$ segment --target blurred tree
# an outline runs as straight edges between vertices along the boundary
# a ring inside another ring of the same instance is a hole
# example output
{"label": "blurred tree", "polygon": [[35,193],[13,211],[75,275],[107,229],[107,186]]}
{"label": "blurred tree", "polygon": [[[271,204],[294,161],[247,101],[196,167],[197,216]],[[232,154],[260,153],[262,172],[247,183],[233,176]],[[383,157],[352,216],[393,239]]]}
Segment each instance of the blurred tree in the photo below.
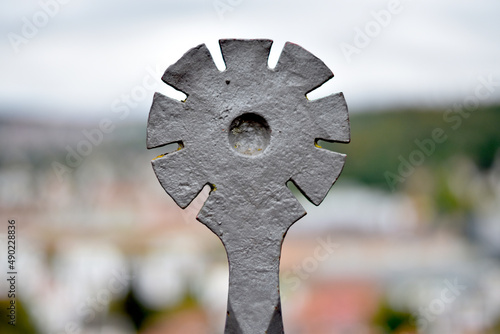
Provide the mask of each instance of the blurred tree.
{"label": "blurred tree", "polygon": [[131,289],[126,296],[123,305],[123,310],[125,314],[127,314],[132,321],[135,327],[138,331],[143,328],[144,323],[151,317],[157,313],[152,310],[145,307],[138,299],[133,289]]}
{"label": "blurred tree", "polygon": [[172,317],[187,310],[201,310],[199,303],[189,290],[185,291],[184,298],[178,303],[164,309],[154,310],[147,307],[138,299],[135,291],[131,288],[123,300],[117,300],[112,303],[110,308],[110,312],[124,314],[129,317],[137,331],[141,332],[156,322]]}
{"label": "blurred tree", "polygon": [[9,322],[8,312],[7,310],[10,305],[10,300],[1,300],[0,303],[1,316],[0,327],[0,333],[5,334],[33,334],[38,332],[33,324],[31,319],[29,315],[26,311],[24,307],[24,303],[18,299],[16,302],[16,313],[15,326],[10,325]]}
{"label": "blurred tree", "polygon": [[373,324],[380,328],[384,330],[384,333],[416,333],[415,320],[413,316],[408,312],[395,310],[384,300],[380,305],[379,309],[373,319]]}

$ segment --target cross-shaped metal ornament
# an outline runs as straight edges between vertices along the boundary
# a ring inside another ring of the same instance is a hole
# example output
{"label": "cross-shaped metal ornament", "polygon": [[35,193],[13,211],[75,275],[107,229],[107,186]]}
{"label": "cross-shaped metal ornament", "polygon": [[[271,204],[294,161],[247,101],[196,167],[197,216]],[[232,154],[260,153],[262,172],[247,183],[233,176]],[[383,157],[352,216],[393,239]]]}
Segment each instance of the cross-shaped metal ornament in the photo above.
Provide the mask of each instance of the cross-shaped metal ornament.
{"label": "cross-shaped metal ornament", "polygon": [[225,334],[283,333],[279,286],[279,267],[282,242],[290,226],[307,213],[285,184],[290,180],[315,206],[320,204],[341,172],[345,161],[345,155],[321,148],[317,143],[318,139],[346,143],[350,141],[350,133],[347,107],[342,92],[312,101],[307,99],[306,94],[332,78],[333,74],[323,62],[296,44],[286,43],[275,69],[267,67],[272,40],[238,40],[228,39],[219,41],[226,68],[223,72],[218,70],[206,46],[202,44],[190,50],[178,61],[167,69],[161,80],[188,95],[182,103],[156,92],[149,116],[147,134],[147,148],[154,148],[177,142],[180,149],[153,160],[152,165],[158,179],[165,190],[181,208],[186,208],[207,183],[213,188],[197,218],[219,237],[225,247],[229,263],[229,290]]}

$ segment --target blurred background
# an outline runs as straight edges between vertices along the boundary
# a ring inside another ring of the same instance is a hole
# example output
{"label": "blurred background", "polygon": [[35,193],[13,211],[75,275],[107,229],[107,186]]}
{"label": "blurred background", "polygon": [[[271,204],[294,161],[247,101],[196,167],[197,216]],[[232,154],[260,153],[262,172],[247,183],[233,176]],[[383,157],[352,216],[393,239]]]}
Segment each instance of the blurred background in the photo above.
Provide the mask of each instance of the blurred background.
{"label": "blurred background", "polygon": [[[145,150],[146,121],[155,90],[179,100],[183,95],[159,81],[163,71],[192,47],[206,42],[219,69],[225,69],[217,42],[221,38],[266,38],[275,40],[268,65],[274,66],[286,41],[297,43],[324,61],[336,77],[308,95],[313,100],[342,90],[350,107],[352,141],[349,145],[322,143],[325,148],[348,154],[345,170],[321,206],[313,207],[293,186],[289,186],[309,213],[291,228],[284,243],[281,268],[281,289],[285,329],[288,334],[359,333],[500,333],[500,42],[500,2],[493,0],[474,1],[452,0],[290,1],[234,0],[136,1],[56,0],[24,1],[5,0],[0,5],[0,247],[2,275],[0,282],[0,333],[223,333],[225,318],[228,274],[227,261],[220,240],[194,218],[208,195],[208,188],[184,211],[177,208],[156,180],[149,161],[166,150]],[[17,327],[8,326],[7,229],[8,219],[17,221]]]}

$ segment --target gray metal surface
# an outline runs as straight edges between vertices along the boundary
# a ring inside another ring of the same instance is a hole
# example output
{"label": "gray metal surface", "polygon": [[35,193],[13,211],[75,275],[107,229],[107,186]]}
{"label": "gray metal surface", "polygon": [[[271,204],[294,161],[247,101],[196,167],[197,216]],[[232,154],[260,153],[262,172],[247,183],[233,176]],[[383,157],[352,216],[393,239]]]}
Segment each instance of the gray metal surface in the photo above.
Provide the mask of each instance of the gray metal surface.
{"label": "gray metal surface", "polygon": [[279,288],[279,267],[282,242],[290,226],[307,213],[285,184],[291,180],[312,203],[319,205],[341,172],[346,156],[323,149],[316,145],[316,139],[348,143],[350,139],[347,107],[342,92],[314,101],[308,100],[305,95],[332,77],[332,73],[323,62],[301,47],[291,43],[286,43],[275,69],[270,69],[267,64],[272,40],[220,40],[220,46],[226,66],[226,71],[218,71],[205,44],[190,50],[178,61],[167,69],[162,80],[189,96],[181,103],[156,92],[148,120],[147,147],[154,148],[175,142],[181,143],[179,150],[153,160],[153,168],[162,186],[180,207],[186,208],[206,184],[211,184],[212,190],[197,218],[220,238],[227,252],[230,272],[226,327],[225,333],[283,333]]}

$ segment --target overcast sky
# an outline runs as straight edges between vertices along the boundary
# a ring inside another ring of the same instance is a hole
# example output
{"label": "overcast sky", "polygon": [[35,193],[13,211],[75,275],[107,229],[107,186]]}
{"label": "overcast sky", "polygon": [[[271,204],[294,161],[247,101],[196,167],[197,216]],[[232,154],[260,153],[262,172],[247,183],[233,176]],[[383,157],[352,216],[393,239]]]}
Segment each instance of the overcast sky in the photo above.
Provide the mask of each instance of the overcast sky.
{"label": "overcast sky", "polygon": [[[146,0],[137,1],[125,0],[51,0],[31,1],[3,0],[0,5],[0,116],[13,112],[28,117],[99,118],[111,112],[113,107],[125,101],[124,95],[136,94],[131,103],[131,118],[146,118],[154,89],[175,96],[165,85],[154,84],[164,70],[190,48],[205,42],[214,54],[219,67],[223,67],[217,51],[217,41],[221,38],[266,38],[275,40],[271,61],[275,62],[282,46],[287,41],[297,43],[324,61],[336,76],[310,97],[318,97],[334,92],[343,91],[352,112],[406,105],[431,106],[462,102],[479,84],[479,76],[500,82],[500,2],[496,0],[473,1],[447,0],[436,1],[426,0],[384,0],[334,1],[194,0],[172,1]],[[500,101],[500,85],[497,90],[485,103]]]}

